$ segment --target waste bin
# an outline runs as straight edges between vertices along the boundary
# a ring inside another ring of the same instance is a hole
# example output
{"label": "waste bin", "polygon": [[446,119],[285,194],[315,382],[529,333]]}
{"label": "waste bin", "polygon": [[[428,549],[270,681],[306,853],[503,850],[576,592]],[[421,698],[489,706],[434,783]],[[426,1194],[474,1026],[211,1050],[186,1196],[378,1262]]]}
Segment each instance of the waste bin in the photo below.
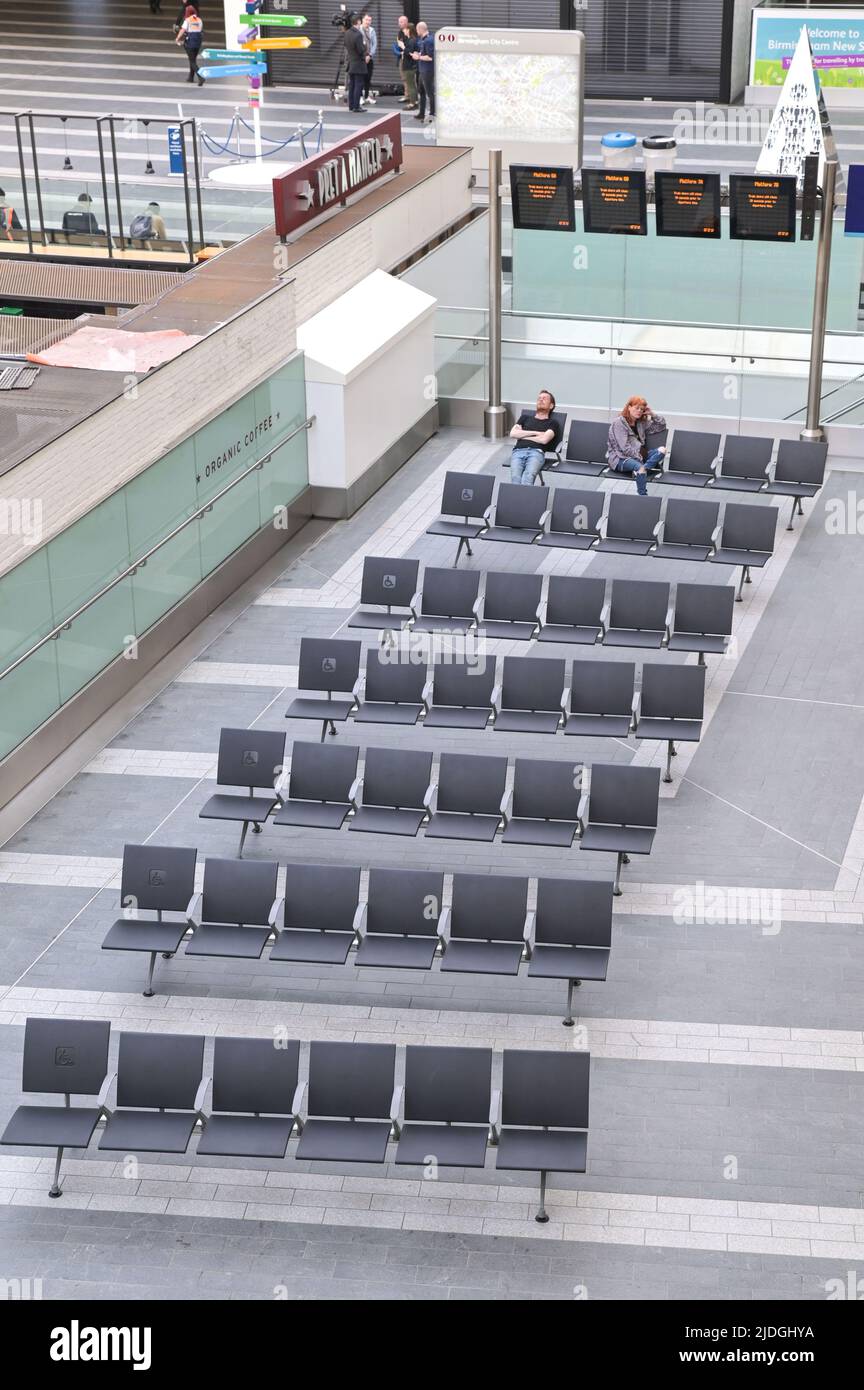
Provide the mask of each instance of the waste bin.
{"label": "waste bin", "polygon": [[601,137],[601,147],[604,167],[609,168],[628,169],[634,166],[636,153],[637,135],[627,132],[618,131],[605,134]]}
{"label": "waste bin", "polygon": [[649,136],[642,140],[643,155],[646,173],[648,180],[652,179],[655,172],[659,170],[674,170],[677,154],[677,142],[674,138],[663,136]]}

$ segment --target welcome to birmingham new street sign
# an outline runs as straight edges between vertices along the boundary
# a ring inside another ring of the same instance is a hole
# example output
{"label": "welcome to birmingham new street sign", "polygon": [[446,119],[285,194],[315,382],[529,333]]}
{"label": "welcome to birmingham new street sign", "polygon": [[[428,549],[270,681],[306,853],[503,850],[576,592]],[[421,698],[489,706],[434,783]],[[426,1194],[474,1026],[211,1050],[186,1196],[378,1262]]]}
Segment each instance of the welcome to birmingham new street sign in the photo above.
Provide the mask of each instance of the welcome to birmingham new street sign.
{"label": "welcome to birmingham new street sign", "polygon": [[274,211],[277,236],[284,238],[329,210],[345,203],[348,197],[399,169],[402,162],[401,117],[398,112],[378,120],[360,132],[353,134],[324,152],[311,157],[273,180]]}

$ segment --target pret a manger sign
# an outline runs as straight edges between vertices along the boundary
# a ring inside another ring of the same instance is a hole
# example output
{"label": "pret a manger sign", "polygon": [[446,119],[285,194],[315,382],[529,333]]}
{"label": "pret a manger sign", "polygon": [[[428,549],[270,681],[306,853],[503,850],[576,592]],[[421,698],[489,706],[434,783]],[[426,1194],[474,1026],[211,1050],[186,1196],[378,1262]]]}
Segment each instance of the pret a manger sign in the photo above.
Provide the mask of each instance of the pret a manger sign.
{"label": "pret a manger sign", "polygon": [[362,189],[399,169],[402,162],[401,122],[398,112],[377,121],[362,132],[352,135],[325,152],[302,162],[293,169],[273,180],[274,208],[277,236],[285,237],[341,203]]}

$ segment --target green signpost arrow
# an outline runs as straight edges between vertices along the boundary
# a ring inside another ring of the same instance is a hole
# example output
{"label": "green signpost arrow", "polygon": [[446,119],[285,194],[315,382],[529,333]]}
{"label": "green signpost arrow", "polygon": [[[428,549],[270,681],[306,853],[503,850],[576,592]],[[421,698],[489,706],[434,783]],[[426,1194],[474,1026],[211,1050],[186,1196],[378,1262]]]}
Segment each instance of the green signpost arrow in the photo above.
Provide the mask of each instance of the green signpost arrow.
{"label": "green signpost arrow", "polygon": [[307,23],[307,17],[300,15],[287,15],[275,14],[247,13],[240,16],[238,22],[249,27],[269,27],[273,26],[302,27]]}

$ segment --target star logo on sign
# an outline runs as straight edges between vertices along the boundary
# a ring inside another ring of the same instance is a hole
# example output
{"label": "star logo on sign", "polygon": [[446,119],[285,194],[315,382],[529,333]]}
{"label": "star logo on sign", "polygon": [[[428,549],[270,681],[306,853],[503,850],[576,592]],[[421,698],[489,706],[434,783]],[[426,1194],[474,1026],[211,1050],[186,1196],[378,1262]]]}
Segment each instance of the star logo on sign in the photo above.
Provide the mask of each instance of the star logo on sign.
{"label": "star logo on sign", "polygon": [[305,199],[305,204],[307,208],[313,205],[315,196],[313,186],[307,181],[300,185],[297,191],[297,197],[301,199]]}
{"label": "star logo on sign", "polygon": [[394,148],[392,139],[387,135],[383,135],[380,140],[381,147],[388,160],[393,157]]}

